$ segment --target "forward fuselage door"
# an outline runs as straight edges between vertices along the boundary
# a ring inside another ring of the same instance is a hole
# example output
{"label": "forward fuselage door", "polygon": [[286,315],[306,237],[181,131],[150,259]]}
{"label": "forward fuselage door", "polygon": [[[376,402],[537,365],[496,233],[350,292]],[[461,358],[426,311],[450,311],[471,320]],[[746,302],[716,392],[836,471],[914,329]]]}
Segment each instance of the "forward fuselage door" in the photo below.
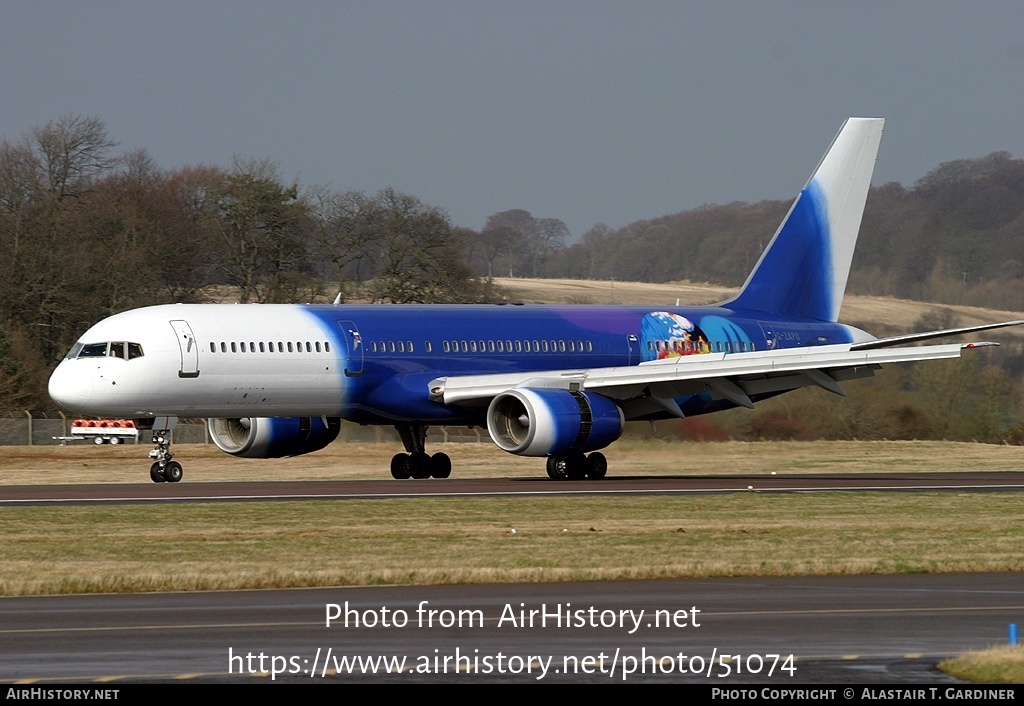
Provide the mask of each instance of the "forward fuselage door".
{"label": "forward fuselage door", "polygon": [[345,363],[345,374],[348,376],[357,376],[363,374],[363,347],[362,340],[357,327],[352,321],[338,321],[343,334],[342,339],[347,347],[347,353]]}
{"label": "forward fuselage door", "polygon": [[642,358],[639,339],[637,335],[633,334],[627,334],[628,356],[628,364],[633,365],[638,364]]}
{"label": "forward fuselage door", "polygon": [[183,320],[171,320],[170,324],[175,332],[180,351],[180,366],[178,376],[184,378],[193,378],[199,376],[199,347],[188,323]]}

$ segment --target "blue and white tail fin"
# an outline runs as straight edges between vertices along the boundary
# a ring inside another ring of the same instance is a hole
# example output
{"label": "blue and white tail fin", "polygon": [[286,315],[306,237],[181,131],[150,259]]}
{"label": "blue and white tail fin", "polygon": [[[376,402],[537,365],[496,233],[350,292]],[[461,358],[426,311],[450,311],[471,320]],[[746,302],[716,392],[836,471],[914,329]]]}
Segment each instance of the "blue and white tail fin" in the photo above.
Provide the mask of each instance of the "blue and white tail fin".
{"label": "blue and white tail fin", "polygon": [[807,184],[799,195],[739,294],[725,305],[735,308],[835,322],[838,318],[878,149],[884,122],[882,118],[848,118]]}

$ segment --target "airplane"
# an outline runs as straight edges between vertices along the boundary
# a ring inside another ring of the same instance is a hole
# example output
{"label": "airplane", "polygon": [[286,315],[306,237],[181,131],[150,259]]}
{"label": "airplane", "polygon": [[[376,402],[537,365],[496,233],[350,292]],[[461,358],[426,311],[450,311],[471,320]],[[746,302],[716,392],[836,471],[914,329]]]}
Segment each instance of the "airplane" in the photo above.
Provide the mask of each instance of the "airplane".
{"label": "airplane", "polygon": [[882,338],[837,322],[885,120],[878,118],[848,118],[737,295],[717,305],[690,307],[543,305],[364,305],[168,304],[127,311],[102,320],[87,331],[55,369],[48,383],[51,399],[81,414],[130,418],[153,429],[150,476],[154,482],[179,482],[184,472],[169,448],[176,417],[206,417],[211,438],[222,451],[239,457],[276,458],[318,451],[337,438],[342,419],[360,424],[395,426],[406,449],[390,462],[393,478],[447,478],[453,469],[447,454],[425,452],[428,426],[483,426],[499,449],[516,455],[544,458],[551,479],[603,478],[609,466],[602,450],[621,437],[627,421],[679,418],[737,407],[753,408],[757,402],[801,387],[816,386],[842,396],[844,381],[871,376],[882,364],[959,357],[963,351],[995,343],[906,345],[939,337],[1024,323],[1017,321]]}

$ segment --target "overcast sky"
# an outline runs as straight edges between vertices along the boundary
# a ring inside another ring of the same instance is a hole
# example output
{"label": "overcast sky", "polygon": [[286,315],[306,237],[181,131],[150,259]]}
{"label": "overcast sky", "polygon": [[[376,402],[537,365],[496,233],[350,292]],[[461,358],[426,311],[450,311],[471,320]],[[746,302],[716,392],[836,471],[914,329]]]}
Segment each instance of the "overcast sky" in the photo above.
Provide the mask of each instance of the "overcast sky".
{"label": "overcast sky", "polygon": [[102,118],[121,149],[145,148],[164,169],[201,163],[230,166],[233,156],[271,159],[289,181],[371,192],[389,185],[447,211],[455,224],[479,230],[490,213],[516,208],[565,221],[575,237],[598,222],[614,227],[707,204],[795,197],[847,115],[888,118],[874,182],[900,181],[908,186],[943,161],[984,156],[999,149],[1024,157],[1024,1],[807,1],[441,1],[141,2],[0,0],[0,137],[16,141],[32,128],[69,114]]}

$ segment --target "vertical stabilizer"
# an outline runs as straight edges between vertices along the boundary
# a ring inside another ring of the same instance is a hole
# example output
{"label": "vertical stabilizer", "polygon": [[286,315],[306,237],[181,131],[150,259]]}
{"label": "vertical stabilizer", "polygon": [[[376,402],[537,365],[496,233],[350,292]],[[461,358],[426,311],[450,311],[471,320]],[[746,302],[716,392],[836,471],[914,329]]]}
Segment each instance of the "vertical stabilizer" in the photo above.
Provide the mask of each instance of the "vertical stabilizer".
{"label": "vertical stabilizer", "polygon": [[882,132],[884,118],[848,118],[811,178],[799,195],[739,294],[726,304],[735,308],[835,322],[838,318]]}

